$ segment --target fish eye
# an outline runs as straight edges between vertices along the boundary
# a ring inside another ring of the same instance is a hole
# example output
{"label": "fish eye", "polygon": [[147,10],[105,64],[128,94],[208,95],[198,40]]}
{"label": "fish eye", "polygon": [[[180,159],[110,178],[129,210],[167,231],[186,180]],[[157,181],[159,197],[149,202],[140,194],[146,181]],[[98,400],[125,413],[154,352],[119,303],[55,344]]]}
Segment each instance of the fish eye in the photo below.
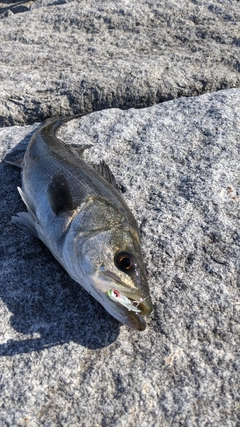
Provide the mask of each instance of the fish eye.
{"label": "fish eye", "polygon": [[126,272],[129,272],[133,270],[134,264],[135,264],[133,255],[126,252],[119,252],[121,253],[117,253],[115,257],[115,264],[117,267],[119,269]]}

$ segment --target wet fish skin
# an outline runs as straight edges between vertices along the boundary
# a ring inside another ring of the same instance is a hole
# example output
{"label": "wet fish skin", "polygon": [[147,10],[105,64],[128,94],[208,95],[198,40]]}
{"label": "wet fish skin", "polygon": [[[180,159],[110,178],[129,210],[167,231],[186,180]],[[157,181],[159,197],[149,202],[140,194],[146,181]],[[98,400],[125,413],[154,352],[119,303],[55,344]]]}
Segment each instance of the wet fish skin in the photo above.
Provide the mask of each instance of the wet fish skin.
{"label": "wet fish skin", "polygon": [[[110,171],[104,163],[101,164],[101,174],[83,160],[82,153],[86,146],[72,147],[59,140],[56,136],[57,129],[69,119],[49,119],[40,126],[31,139],[23,159],[22,168],[22,189],[18,189],[28,212],[22,212],[12,218],[15,224],[42,240],[52,253],[73,279],[82,286],[105,307],[108,312],[121,322],[137,330],[144,330],[146,326],[145,321],[142,316],[151,313],[152,305],[140,245],[140,239],[138,227],[135,219],[117,188]],[[116,289],[124,295],[134,301],[139,301],[139,313],[131,311],[116,302],[109,299],[106,294],[110,289]]]}

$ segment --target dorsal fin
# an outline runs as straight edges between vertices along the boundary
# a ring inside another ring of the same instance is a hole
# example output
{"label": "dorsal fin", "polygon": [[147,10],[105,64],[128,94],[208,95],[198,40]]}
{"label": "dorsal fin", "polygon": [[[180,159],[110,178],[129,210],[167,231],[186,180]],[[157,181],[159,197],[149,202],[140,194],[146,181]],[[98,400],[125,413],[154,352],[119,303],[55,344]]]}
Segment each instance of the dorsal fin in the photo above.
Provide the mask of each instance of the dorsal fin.
{"label": "dorsal fin", "polygon": [[116,181],[114,176],[109,167],[105,162],[103,159],[99,164],[95,165],[94,163],[93,167],[101,176],[115,188],[120,192],[121,192],[121,189],[119,185]]}
{"label": "dorsal fin", "polygon": [[74,208],[73,204],[73,200],[69,186],[67,180],[63,174],[59,173],[54,175],[48,187],[48,191],[49,201],[52,209],[55,214],[58,215],[66,211],[72,210]]}
{"label": "dorsal fin", "polygon": [[69,145],[67,144],[72,151],[74,153],[75,153],[80,157],[82,157],[83,152],[87,149],[92,147],[94,145],[90,144],[81,145],[77,144],[69,144]]}

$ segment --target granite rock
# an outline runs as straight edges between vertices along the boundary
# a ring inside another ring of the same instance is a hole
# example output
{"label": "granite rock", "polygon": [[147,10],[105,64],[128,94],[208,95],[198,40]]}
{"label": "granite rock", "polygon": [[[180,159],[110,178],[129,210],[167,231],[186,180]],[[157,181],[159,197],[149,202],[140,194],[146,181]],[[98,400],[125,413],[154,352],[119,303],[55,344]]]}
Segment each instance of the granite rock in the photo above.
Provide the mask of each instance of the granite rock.
{"label": "granite rock", "polygon": [[112,107],[126,108],[133,107],[143,107],[182,96],[191,96],[227,88],[240,87],[240,59],[239,55],[240,37],[240,3],[226,0],[195,0],[190,2],[183,0],[166,0],[161,2],[154,0],[141,0],[134,2],[123,0],[90,0],[72,1],[52,0],[20,1],[0,0],[1,67],[0,72],[0,125],[28,124],[55,115],[69,115]]}
{"label": "granite rock", "polygon": [[[12,214],[25,209],[15,188],[20,184],[20,172],[4,162],[0,164],[1,186],[0,260],[1,304],[0,309],[1,331],[1,426],[90,426],[142,427],[193,426],[230,427],[239,425],[238,399],[239,383],[239,306],[240,237],[239,233],[240,171],[240,89],[233,89],[191,98],[181,98],[143,109],[108,109],[71,121],[60,130],[61,138],[68,142],[92,144],[85,154],[86,161],[96,162],[104,158],[124,190],[124,196],[135,215],[141,228],[142,244],[154,305],[146,331],[140,333],[121,325],[64,272],[42,243],[14,227],[10,220]],[[0,129],[1,141],[1,160],[12,149],[23,150],[37,125]]]}

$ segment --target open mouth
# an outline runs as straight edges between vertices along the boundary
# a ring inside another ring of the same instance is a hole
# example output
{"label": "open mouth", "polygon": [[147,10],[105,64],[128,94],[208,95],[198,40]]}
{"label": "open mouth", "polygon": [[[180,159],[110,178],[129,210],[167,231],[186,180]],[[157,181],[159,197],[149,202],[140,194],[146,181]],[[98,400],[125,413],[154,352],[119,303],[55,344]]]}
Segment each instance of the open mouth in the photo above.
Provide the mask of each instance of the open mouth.
{"label": "open mouth", "polygon": [[133,306],[137,308],[139,313],[144,316],[150,314],[151,310],[152,312],[152,306],[150,294],[146,297],[136,294],[133,294],[129,291],[125,291],[124,294],[125,297],[130,301]]}
{"label": "open mouth", "polygon": [[139,291],[135,289],[128,289],[118,276],[114,273],[108,270],[104,270],[103,273],[112,279],[116,282],[116,289],[110,289],[106,294],[110,299],[126,307],[131,311],[139,313],[142,315],[148,315],[152,310],[152,306],[151,299],[150,295],[146,296]]}
{"label": "open mouth", "polygon": [[135,301],[130,299],[120,292],[119,290],[115,289],[111,289],[105,293],[107,295],[109,299],[122,305],[128,309],[129,311],[138,312],[140,313],[141,311],[138,307],[139,304],[138,301]]}
{"label": "open mouth", "polygon": [[146,323],[143,317],[151,313],[152,307],[151,299],[150,295],[145,296],[139,289],[126,287],[126,284],[114,273],[108,270],[103,270],[102,273],[107,276],[114,280],[114,286],[111,280],[111,284],[115,288],[108,289],[105,293],[109,300],[116,304],[116,305],[120,311],[116,311],[113,307],[109,312],[124,324],[140,331],[143,331],[146,327]]}
{"label": "open mouth", "polygon": [[138,295],[133,295],[131,294],[127,296],[125,291],[125,294],[116,289],[112,289],[108,291],[107,290],[106,294],[108,298],[117,303],[120,304],[125,307],[130,311],[141,314],[142,315],[148,314],[151,310],[151,306],[150,305],[145,303],[146,299],[150,299],[150,296],[143,298]]}

